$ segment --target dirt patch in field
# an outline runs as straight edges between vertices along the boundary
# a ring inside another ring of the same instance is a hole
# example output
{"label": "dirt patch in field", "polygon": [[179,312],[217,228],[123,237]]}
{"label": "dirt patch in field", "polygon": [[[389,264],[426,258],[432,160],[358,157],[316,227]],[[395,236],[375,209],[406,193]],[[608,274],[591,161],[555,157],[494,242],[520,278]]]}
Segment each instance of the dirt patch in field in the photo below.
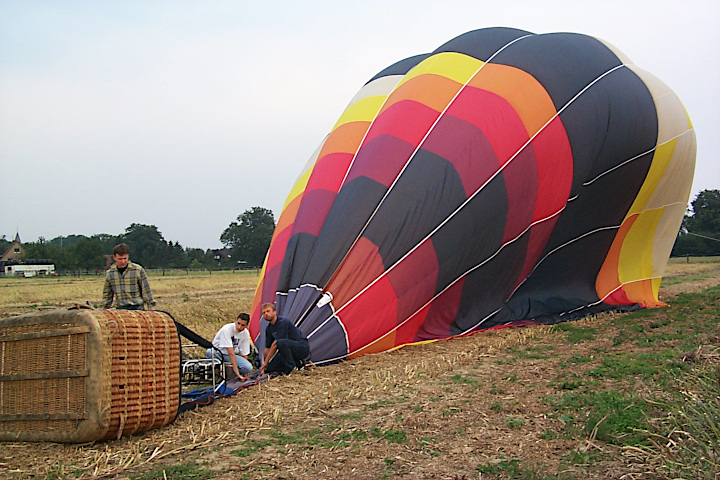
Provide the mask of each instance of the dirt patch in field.
{"label": "dirt patch in field", "polygon": [[[0,476],[15,478],[185,478],[197,472],[199,478],[234,479],[238,478],[347,479],[387,478],[418,479],[506,478],[520,459],[525,472],[564,478],[656,478],[638,451],[592,440],[586,434],[583,440],[569,440],[565,433],[574,426],[561,416],[553,415],[552,399],[585,371],[601,364],[597,351],[611,351],[625,333],[616,327],[612,313],[576,322],[604,332],[580,343],[566,343],[563,332],[548,325],[501,329],[365,357],[322,368],[313,368],[276,379],[183,415],[167,428],[113,442],[87,445],[4,443],[0,452]],[[672,277],[679,281],[661,289],[661,299],[669,303],[679,293],[695,292],[720,283],[718,263],[701,272],[684,269]],[[595,388],[602,390],[627,388],[623,384],[604,377]],[[590,466],[577,459],[590,453],[596,458]],[[635,393],[644,395],[642,380],[633,384]],[[623,345],[624,351],[636,348],[630,341]],[[663,317],[660,309],[647,323]],[[176,468],[189,465],[184,477]],[[694,279],[683,283],[683,274]],[[570,361],[582,357],[583,363]]]}

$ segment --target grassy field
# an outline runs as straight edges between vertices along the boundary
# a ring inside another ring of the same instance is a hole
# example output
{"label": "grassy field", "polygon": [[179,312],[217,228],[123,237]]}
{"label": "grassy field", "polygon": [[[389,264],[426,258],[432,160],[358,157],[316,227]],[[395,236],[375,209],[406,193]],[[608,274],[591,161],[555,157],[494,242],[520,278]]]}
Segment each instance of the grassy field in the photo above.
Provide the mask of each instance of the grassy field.
{"label": "grassy field", "polygon": [[[259,276],[257,271],[190,272],[179,271],[165,273],[149,272],[151,287],[157,303],[157,309],[167,311],[177,320],[207,338],[212,338],[219,327],[234,320],[239,312],[249,312]],[[44,309],[65,308],[89,302],[97,306],[101,304],[104,277],[92,275],[79,277],[65,276],[57,277],[8,278],[0,276],[0,318]]]}
{"label": "grassy field", "polygon": [[[166,428],[112,442],[87,445],[5,443],[0,453],[0,478],[217,479],[323,478],[328,479],[565,479],[716,479],[720,473],[720,329],[720,264],[717,260],[673,259],[660,294],[670,307],[622,314],[605,314],[571,323],[498,330],[361,358],[276,379],[182,416]],[[252,272],[150,276],[159,307],[208,338],[220,325],[249,309],[258,275]],[[0,279],[1,316],[100,300],[102,277],[84,278]]]}

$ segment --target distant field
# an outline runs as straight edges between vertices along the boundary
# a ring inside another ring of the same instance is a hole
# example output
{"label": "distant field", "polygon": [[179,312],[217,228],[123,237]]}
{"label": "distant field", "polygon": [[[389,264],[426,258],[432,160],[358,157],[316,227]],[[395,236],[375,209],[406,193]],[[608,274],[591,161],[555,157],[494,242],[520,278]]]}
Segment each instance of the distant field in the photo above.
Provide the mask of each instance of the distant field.
{"label": "distant field", "polygon": [[[255,270],[248,271],[193,272],[177,271],[149,271],[151,286],[158,303],[158,308],[174,313],[172,309],[178,309],[178,314],[187,313],[187,305],[209,301],[213,304],[221,300],[232,303],[232,308],[242,311],[249,309],[259,277],[259,272]],[[97,306],[101,302],[104,276],[100,275],[90,275],[78,277],[68,276],[22,278],[0,277],[0,315],[5,316],[44,308],[67,307],[77,303],[91,302]],[[671,258],[662,285],[668,285],[690,276],[701,278],[710,274],[716,264],[720,264],[720,257]],[[190,317],[187,321],[215,318],[226,315],[225,309],[202,313],[198,318]],[[230,310],[229,315],[236,314],[235,310]]]}
{"label": "distant field", "polygon": [[[219,327],[235,319],[238,313],[250,310],[259,275],[257,271],[198,272],[165,274],[150,272],[150,284],[157,303],[157,309],[167,311],[177,320],[203,336],[212,338]],[[104,276],[86,276],[80,277],[60,276],[55,277],[11,278],[0,277],[0,314],[2,318],[37,310],[69,307],[89,301],[96,306],[101,305]]]}
{"label": "distant field", "polygon": [[671,258],[663,278],[662,287],[667,287],[667,293],[674,293],[671,287],[678,284],[686,284],[687,287],[694,282],[700,282],[717,275],[717,271],[720,266],[720,257],[690,257],[688,258],[680,257],[678,258]]}
{"label": "distant field", "polygon": [[720,263],[720,257],[716,256],[694,257],[676,257],[670,258],[668,263],[671,265],[683,263]]}

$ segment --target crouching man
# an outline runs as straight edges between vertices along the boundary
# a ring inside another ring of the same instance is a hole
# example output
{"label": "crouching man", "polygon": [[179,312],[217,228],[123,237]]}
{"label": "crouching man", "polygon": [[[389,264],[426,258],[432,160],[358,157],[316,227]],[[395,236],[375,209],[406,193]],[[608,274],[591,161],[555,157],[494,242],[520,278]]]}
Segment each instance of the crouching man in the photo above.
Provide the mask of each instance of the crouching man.
{"label": "crouching man", "polygon": [[249,321],[249,315],[246,313],[240,313],[235,322],[224,325],[217,333],[212,342],[215,349],[211,348],[206,351],[207,358],[215,357],[219,359],[221,354],[223,361],[230,364],[235,375],[242,380],[248,380],[243,374],[251,373],[253,368],[247,357],[250,353],[250,335],[247,329]]}
{"label": "crouching man", "polygon": [[310,355],[310,350],[308,340],[302,333],[289,319],[277,315],[275,304],[269,303],[264,303],[261,310],[263,317],[268,323],[265,334],[265,347],[263,357],[263,362],[259,370],[259,374],[275,372],[288,375]]}

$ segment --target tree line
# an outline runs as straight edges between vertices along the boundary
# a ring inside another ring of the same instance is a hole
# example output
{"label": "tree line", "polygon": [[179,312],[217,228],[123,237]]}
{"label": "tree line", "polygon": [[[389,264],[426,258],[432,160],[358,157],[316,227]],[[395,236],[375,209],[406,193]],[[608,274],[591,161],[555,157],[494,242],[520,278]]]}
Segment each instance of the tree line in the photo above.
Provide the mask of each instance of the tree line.
{"label": "tree line", "polygon": [[[240,266],[255,267],[261,266],[267,253],[275,226],[273,211],[260,207],[253,207],[237,217],[220,235],[220,240],[226,249],[218,256],[212,249],[184,248],[177,242],[166,241],[156,226],[133,223],[120,235],[98,234],[88,237],[81,235],[70,235],[47,240],[41,237],[35,242],[24,243],[25,259],[51,259],[58,271],[92,271],[104,269],[106,262],[106,255],[111,253],[114,246],[119,243],[127,243],[131,250],[131,259],[147,268],[158,269],[162,268],[199,269],[236,268]],[[704,190],[698,194],[684,218],[672,251],[672,256],[720,256],[720,190]],[[3,235],[0,239],[0,252],[4,252],[12,243]]]}
{"label": "tree line", "polygon": [[720,256],[720,189],[700,191],[684,218],[672,251],[672,256]]}
{"label": "tree line", "polygon": [[[167,241],[155,225],[148,225],[133,223],[119,235],[97,234],[91,236],[77,235],[61,236],[48,240],[42,237],[34,242],[23,243],[24,259],[47,259],[52,261],[59,272],[81,271],[90,272],[103,270],[107,263],[106,255],[110,255],[114,246],[120,243],[126,243],[130,248],[130,259],[150,269],[229,269],[241,266],[254,267],[262,266],[275,226],[273,211],[260,207],[253,207],[237,217],[220,236],[220,240],[225,247],[221,254],[210,249],[204,250],[200,248],[185,248],[176,241]],[[13,243],[3,235],[0,239],[0,252],[4,252]]]}

